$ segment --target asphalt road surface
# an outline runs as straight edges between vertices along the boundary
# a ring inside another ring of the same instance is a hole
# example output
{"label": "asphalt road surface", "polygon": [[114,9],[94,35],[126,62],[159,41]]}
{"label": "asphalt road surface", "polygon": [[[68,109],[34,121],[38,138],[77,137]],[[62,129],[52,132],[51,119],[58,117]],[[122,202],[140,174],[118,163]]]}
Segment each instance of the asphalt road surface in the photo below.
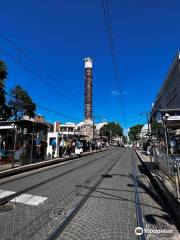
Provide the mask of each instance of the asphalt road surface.
{"label": "asphalt road surface", "polygon": [[[132,175],[133,159],[132,150],[128,148],[117,148],[108,151],[85,157],[49,167],[44,170],[38,170],[27,173],[12,177],[0,181],[0,199],[9,195],[16,194],[16,197],[10,200],[7,206],[14,207],[14,209],[4,212],[0,209],[0,240],[8,239],[17,240],[38,239],[36,240],[47,239],[90,239],[136,239],[134,232],[137,221],[137,210],[135,202],[135,194]],[[82,200],[85,200],[74,215],[70,216]],[[58,234],[53,235],[60,227],[60,230]]]}

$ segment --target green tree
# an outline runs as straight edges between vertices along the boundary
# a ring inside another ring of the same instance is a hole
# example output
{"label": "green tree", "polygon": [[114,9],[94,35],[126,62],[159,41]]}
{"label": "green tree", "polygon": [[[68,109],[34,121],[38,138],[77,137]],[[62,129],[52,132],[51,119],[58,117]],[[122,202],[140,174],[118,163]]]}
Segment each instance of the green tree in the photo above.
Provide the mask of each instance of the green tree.
{"label": "green tree", "polygon": [[36,105],[33,102],[31,98],[28,94],[21,86],[17,85],[11,90],[11,98],[9,102],[9,105],[12,110],[12,113],[14,120],[18,120],[22,118],[24,115],[28,115],[30,117],[34,117],[36,109]]}
{"label": "green tree", "polygon": [[2,61],[0,61],[0,120],[5,120],[9,119],[9,118],[11,115],[11,109],[7,106],[6,101],[6,100],[5,93],[6,95],[5,88],[5,80],[7,77],[7,68],[4,62]]}
{"label": "green tree", "polygon": [[131,142],[133,142],[139,140],[139,137],[138,137],[142,128],[144,125],[140,124],[138,124],[130,128],[129,133],[128,131],[128,135],[129,137]]}
{"label": "green tree", "polygon": [[162,122],[159,122],[155,120],[154,119],[151,123],[151,131],[152,135],[154,135],[158,137],[163,137],[164,135],[164,128],[162,124]]}
{"label": "green tree", "polygon": [[123,130],[119,123],[111,122],[109,122],[109,123],[105,125],[102,127],[101,127],[100,131],[100,135],[103,136],[107,136],[109,141],[113,138],[115,137],[119,137],[123,135]]}

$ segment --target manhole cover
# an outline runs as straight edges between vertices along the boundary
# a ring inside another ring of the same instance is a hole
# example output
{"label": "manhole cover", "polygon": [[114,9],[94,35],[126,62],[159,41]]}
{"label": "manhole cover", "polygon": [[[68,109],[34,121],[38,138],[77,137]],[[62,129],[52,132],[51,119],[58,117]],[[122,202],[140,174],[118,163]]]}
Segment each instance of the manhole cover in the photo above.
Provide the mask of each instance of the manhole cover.
{"label": "manhole cover", "polygon": [[150,230],[149,234],[150,233],[154,235],[159,237],[163,237],[167,238],[168,237],[172,237],[174,233],[174,231],[173,226],[172,228],[169,224],[162,222],[157,222],[154,224],[148,224],[148,229]]}
{"label": "manhole cover", "polygon": [[11,204],[8,204],[0,206],[0,213],[4,213],[12,210],[15,208],[15,205]]}
{"label": "manhole cover", "polygon": [[69,213],[69,210],[64,208],[57,208],[53,210],[52,210],[50,214],[50,216],[51,218],[56,220],[61,219],[62,219],[66,218]]}
{"label": "manhole cover", "polygon": [[100,176],[103,178],[112,178],[112,175],[108,174],[104,174]]}

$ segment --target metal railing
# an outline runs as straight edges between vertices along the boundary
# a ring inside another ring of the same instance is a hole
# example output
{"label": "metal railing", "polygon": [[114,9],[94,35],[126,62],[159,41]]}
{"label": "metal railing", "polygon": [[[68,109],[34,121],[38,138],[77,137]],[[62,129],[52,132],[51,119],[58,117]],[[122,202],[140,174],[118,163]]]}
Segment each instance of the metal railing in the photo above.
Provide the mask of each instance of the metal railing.
{"label": "metal railing", "polygon": [[178,201],[180,201],[180,154],[171,154],[167,155],[164,151],[157,148],[154,148],[153,151],[154,161],[158,163],[159,165],[160,170],[166,174],[164,175],[167,175],[173,184],[174,189],[176,197],[177,197]]}

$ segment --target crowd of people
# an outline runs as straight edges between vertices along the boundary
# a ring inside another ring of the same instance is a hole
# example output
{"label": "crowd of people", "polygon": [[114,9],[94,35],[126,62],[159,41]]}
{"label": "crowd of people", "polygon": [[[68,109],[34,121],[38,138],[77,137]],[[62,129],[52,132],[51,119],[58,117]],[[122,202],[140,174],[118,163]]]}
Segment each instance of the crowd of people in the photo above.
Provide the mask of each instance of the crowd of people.
{"label": "crowd of people", "polygon": [[151,142],[150,140],[146,141],[145,141],[142,143],[141,144],[138,142],[135,143],[134,147],[139,150],[141,149],[142,150],[148,155],[154,155],[167,154],[167,147],[168,149],[168,153],[171,154],[180,154],[180,140],[173,137],[171,137],[167,140],[167,144],[165,140],[166,139],[161,139],[155,142]]}
{"label": "crowd of people", "polygon": [[63,138],[59,139],[57,143],[56,144],[56,139],[54,138],[51,143],[52,147],[52,154],[50,153],[48,153],[48,157],[50,157],[54,158],[55,156],[56,150],[58,153],[58,157],[69,156],[77,154],[79,154],[82,152],[92,151],[96,150],[100,150],[104,147],[106,146],[107,148],[109,145],[110,144],[100,141],[90,141],[75,139],[76,138],[69,139],[65,139]]}
{"label": "crowd of people", "polygon": [[[12,146],[11,155],[17,160],[23,159],[23,164],[29,161],[34,162],[41,161],[57,157],[62,157],[74,155],[78,155],[84,152],[99,150],[100,150],[105,147],[109,147],[109,143],[101,140],[97,140],[89,141],[76,138],[59,138],[57,142],[56,139],[57,138],[53,138],[50,145],[51,148],[49,152],[47,142],[38,138],[33,140],[31,140],[17,141],[16,145]],[[6,147],[4,141],[1,141],[0,148],[0,150],[6,150]],[[16,151],[13,153],[14,149]]]}

